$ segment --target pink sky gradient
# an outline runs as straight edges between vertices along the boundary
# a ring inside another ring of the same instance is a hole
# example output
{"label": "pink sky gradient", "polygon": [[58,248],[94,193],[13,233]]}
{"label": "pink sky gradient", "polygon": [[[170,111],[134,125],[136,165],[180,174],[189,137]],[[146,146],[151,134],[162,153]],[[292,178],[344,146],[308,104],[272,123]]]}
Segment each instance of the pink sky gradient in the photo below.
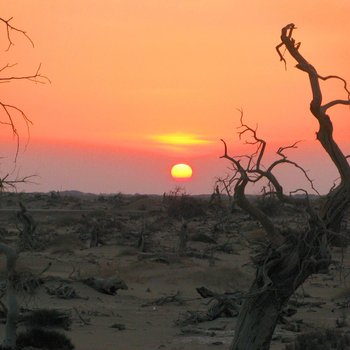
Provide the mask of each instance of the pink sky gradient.
{"label": "pink sky gradient", "polygon": [[[224,175],[229,164],[218,157],[223,153],[220,138],[226,139],[233,153],[243,153],[245,148],[237,143],[238,108],[243,108],[247,123],[259,126],[259,135],[270,142],[268,160],[279,146],[303,140],[298,149],[288,153],[305,167],[321,192],[326,193],[338,175],[315,139],[316,123],[309,111],[310,91],[306,75],[294,68],[294,62],[287,56],[288,68],[286,72],[275,51],[283,25],[292,22],[297,24],[296,39],[302,42],[300,50],[322,75],[337,74],[350,79],[350,47],[348,43],[350,1],[344,0],[276,1],[253,0],[248,2],[199,0],[51,0],[12,1],[1,5],[2,18],[14,17],[12,24],[27,31],[35,44],[34,50],[22,36],[13,35],[15,46],[6,52],[5,28],[1,28],[2,63],[19,62],[10,74],[33,73],[39,64],[53,83],[45,85],[22,82],[1,85],[1,101],[16,105],[25,111],[33,122],[29,145],[25,153],[22,146],[15,173],[22,175],[37,174],[36,184],[27,184],[25,191],[42,191],[75,189],[87,192],[160,193],[173,189],[177,184],[169,173],[174,163],[189,163],[193,169],[193,179],[181,184],[190,194],[211,193],[217,176]],[[337,108],[330,112],[335,128],[335,136],[346,153],[350,153],[350,108]],[[3,155],[9,158],[2,163],[4,173],[12,168],[11,159],[15,149],[9,130],[1,129]],[[162,135],[193,135],[199,142],[176,145],[165,143]],[[286,169],[281,171],[282,182],[290,189],[303,185],[300,177]],[[325,88],[325,101],[337,97],[346,98],[339,82],[331,82]],[[17,123],[24,145],[27,133],[23,124],[18,118]]]}

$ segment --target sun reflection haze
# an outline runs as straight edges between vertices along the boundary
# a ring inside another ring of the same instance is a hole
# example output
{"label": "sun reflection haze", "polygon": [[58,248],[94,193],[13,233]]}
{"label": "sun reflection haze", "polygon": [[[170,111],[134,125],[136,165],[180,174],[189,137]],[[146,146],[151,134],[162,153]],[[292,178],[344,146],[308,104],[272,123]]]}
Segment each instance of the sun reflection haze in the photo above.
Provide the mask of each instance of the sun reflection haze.
{"label": "sun reflection haze", "polygon": [[203,138],[198,135],[193,134],[179,133],[171,133],[167,134],[163,134],[150,136],[152,140],[158,143],[170,145],[206,145],[212,143],[211,141]]}

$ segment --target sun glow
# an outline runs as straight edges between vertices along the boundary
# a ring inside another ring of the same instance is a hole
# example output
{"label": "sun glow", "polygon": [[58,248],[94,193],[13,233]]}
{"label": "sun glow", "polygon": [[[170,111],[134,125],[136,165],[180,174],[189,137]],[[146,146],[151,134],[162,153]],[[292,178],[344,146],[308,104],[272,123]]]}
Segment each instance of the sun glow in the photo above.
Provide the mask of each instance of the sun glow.
{"label": "sun glow", "polygon": [[170,134],[165,134],[155,135],[151,137],[152,140],[158,143],[170,145],[205,145],[211,143],[211,141],[205,139],[200,137],[200,136],[194,134],[176,133],[172,133]]}
{"label": "sun glow", "polygon": [[189,165],[181,163],[182,164],[177,164],[173,166],[171,170],[171,174],[174,179],[190,179],[192,176],[192,169]]}

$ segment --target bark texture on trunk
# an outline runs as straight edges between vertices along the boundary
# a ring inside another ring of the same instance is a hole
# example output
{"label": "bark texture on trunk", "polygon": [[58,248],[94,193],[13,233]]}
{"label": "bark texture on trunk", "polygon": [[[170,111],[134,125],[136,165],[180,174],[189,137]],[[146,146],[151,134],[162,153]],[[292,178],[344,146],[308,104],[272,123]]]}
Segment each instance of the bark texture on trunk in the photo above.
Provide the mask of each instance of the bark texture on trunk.
{"label": "bark texture on trunk", "polygon": [[[235,337],[230,349],[235,350],[254,350],[256,349],[265,350],[269,349],[272,335],[276,326],[282,305],[281,304],[281,300],[276,299],[274,291],[265,291],[267,292],[257,294],[251,297],[245,302],[244,306],[240,312],[235,333],[239,334],[239,337]],[[256,283],[255,282],[248,293],[257,293]]]}
{"label": "bark texture on trunk", "polygon": [[[327,267],[330,262],[330,256],[327,249],[324,251],[322,241],[317,245],[318,239],[313,240],[309,239],[312,244],[311,248],[306,243],[307,240],[299,242],[295,239],[285,243],[279,249],[269,248],[254,262],[257,264],[257,273],[254,281],[247,295],[240,311],[236,326],[234,339],[230,349],[233,350],[265,350],[269,349],[271,340],[280,314],[290,298],[299,286],[312,274]],[[307,237],[311,237],[307,233]]]}

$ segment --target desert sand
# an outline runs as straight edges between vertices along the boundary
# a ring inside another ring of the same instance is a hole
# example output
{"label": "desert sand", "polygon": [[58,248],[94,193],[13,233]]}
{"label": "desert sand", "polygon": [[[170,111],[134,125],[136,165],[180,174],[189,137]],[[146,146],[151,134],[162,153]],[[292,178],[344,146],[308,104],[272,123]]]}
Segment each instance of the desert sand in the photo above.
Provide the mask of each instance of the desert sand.
{"label": "desert sand", "polygon": [[[192,205],[185,209],[185,220],[173,208],[169,208],[169,201],[161,196],[133,195],[120,195],[108,196],[86,195],[76,192],[44,194],[2,194],[0,212],[2,241],[17,247],[21,226],[16,216],[19,200],[23,203],[37,225],[34,234],[34,247],[19,254],[17,269],[24,282],[18,289],[18,298],[22,315],[29,311],[44,308],[61,310],[68,314],[72,322],[69,330],[63,330],[78,350],[155,349],[187,350],[228,349],[233,337],[237,317],[223,312],[218,318],[201,322],[200,317],[208,314],[209,309],[219,301],[216,297],[203,298],[195,288],[204,287],[218,295],[228,293],[238,296],[235,300],[237,308],[253,279],[255,271],[250,257],[259,246],[266,243],[264,234],[257,222],[238,209],[230,213],[228,209],[209,205],[209,196],[195,197]],[[333,252],[334,262],[328,271],[313,276],[299,289],[286,308],[286,314],[276,328],[271,348],[275,350],[282,349],[300,333],[325,327],[338,328],[345,332],[349,330],[347,318],[350,295],[349,281],[350,257],[347,247],[334,247]],[[91,287],[85,282],[92,278],[106,280],[113,278],[120,283],[120,289],[107,294]],[[288,213],[282,211],[273,218],[285,225],[296,224],[288,208]],[[178,251],[180,233],[185,221],[187,239],[186,250]],[[2,289],[6,280],[5,258],[1,262]],[[98,234],[98,245],[90,247],[91,237]],[[5,319],[3,315],[0,331],[3,338]],[[19,322],[19,330],[24,329],[23,325]]]}

